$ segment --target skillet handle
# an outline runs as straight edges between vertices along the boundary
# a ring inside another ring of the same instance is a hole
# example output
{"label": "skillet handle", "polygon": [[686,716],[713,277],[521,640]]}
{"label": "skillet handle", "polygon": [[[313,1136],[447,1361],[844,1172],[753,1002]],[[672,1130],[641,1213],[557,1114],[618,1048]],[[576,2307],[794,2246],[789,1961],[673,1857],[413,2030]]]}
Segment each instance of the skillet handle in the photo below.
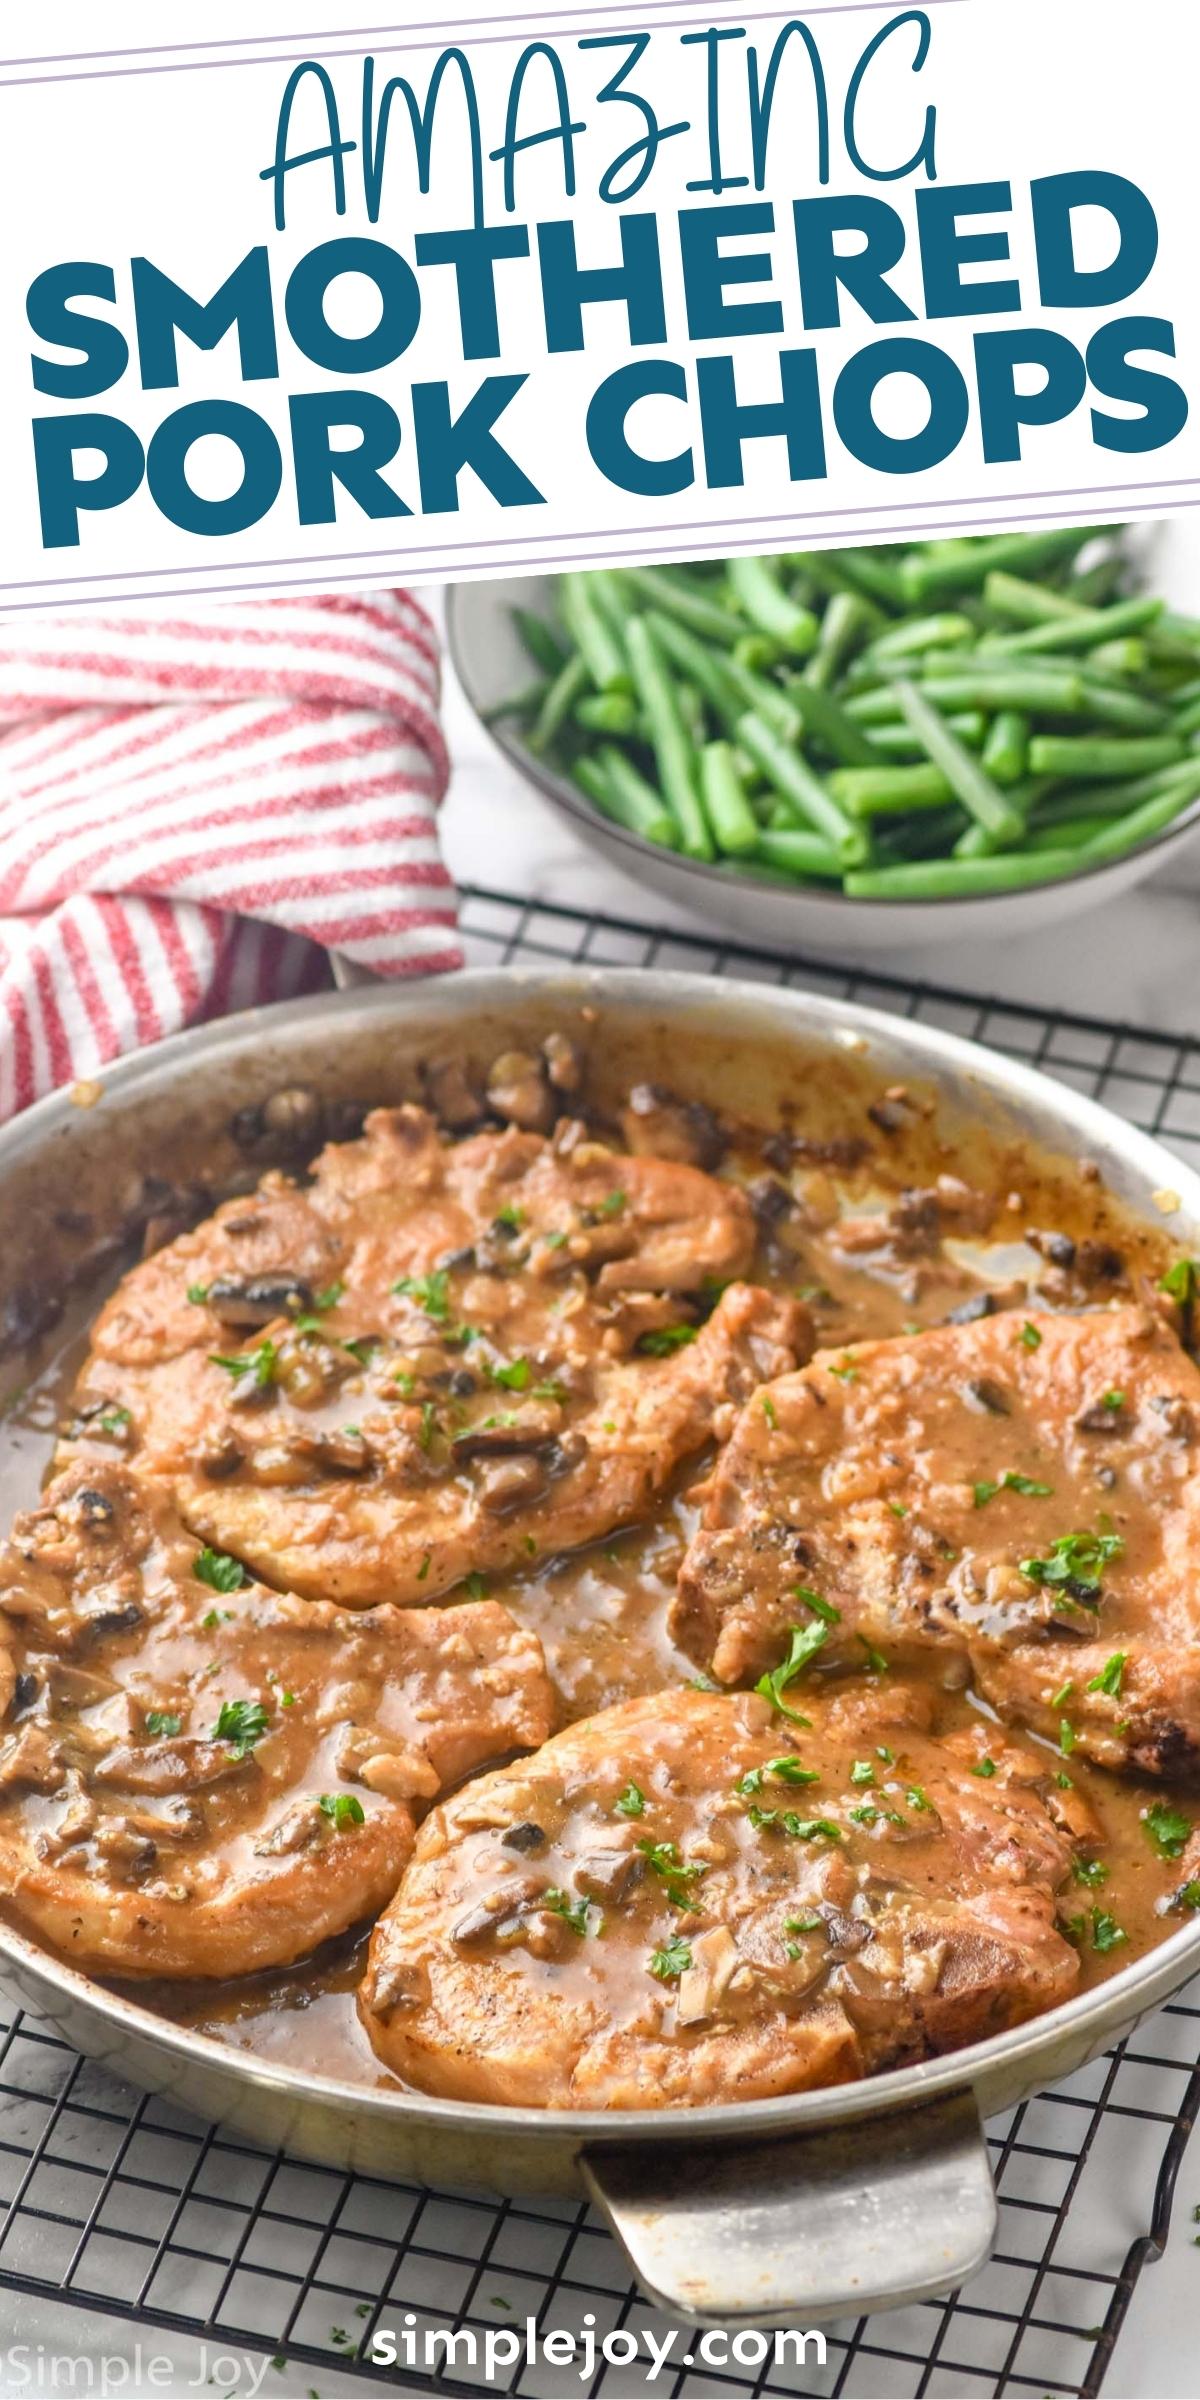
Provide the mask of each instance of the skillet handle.
{"label": "skillet handle", "polygon": [[584,2178],[648,2296],[677,2316],[727,2325],[814,2321],[912,2303],[956,2288],[985,2263],[994,2241],[998,2210],[975,2097],[968,2090],[909,2111],[762,2145],[603,2145],[586,2149],[579,2160]]}

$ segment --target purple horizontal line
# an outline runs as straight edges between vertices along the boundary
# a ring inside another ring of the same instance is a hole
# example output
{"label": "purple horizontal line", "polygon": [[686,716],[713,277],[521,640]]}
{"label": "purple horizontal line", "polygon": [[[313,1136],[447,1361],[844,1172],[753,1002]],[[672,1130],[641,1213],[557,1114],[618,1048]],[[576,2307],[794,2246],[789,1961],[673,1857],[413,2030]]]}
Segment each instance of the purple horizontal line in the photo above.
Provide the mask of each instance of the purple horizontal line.
{"label": "purple horizontal line", "polygon": [[[329,576],[320,560],[313,560],[307,573],[300,576],[274,576],[263,582],[238,581],[198,586],[195,582],[169,585],[147,595],[146,599],[237,597],[247,593],[280,591],[301,584],[321,591],[345,584],[365,589],[362,571]],[[406,582],[447,581],[444,570],[434,565],[423,569],[415,560],[383,554],[373,558],[372,585],[396,573]],[[44,597],[0,605],[0,615],[20,613],[53,614],[61,607],[84,607],[103,600],[104,594],[83,594],[57,602]],[[596,563],[596,554],[589,550],[553,550],[522,562],[528,568],[554,570],[573,565],[585,567]],[[973,520],[977,525],[989,530],[1029,526],[1029,512],[1008,506],[1004,512]],[[690,540],[678,546],[686,555],[711,553],[711,540],[703,537],[706,529],[692,528]],[[925,529],[928,533],[964,530],[956,516],[931,519]],[[603,551],[602,558],[637,558],[645,543],[639,540],[632,549]],[[1085,512],[1102,521],[1109,512],[1099,504],[1114,495],[1098,493],[1095,506]],[[1200,493],[1177,503],[1179,509],[1200,508]],[[768,520],[773,523],[787,523],[802,535],[806,519]],[[884,539],[891,528],[867,527],[858,536],[869,538],[878,530]],[[1062,512],[1050,509],[1032,521],[1049,523]],[[470,579],[470,570],[464,566],[453,580]]]}
{"label": "purple horizontal line", "polygon": [[[106,59],[152,57],[164,59],[186,53],[192,62],[196,52],[216,50],[223,52],[252,48],[277,36],[261,35],[188,43],[133,45],[80,53],[40,54],[0,59],[0,65],[8,67],[75,65]],[[458,30],[438,26],[434,20],[419,21],[407,27],[393,23],[353,28],[335,27],[314,31],[304,38],[312,45],[338,40],[347,41],[370,40],[381,35],[439,32],[452,42],[460,39],[464,29],[522,23],[537,15],[533,6],[521,11],[459,19]],[[893,7],[897,0],[816,0],[805,9],[806,16],[840,13],[869,13],[871,8]],[[591,7],[563,10],[563,17],[593,17],[597,6],[604,7],[606,0],[593,0]],[[926,6],[964,4],[964,0],[923,0]],[[608,6],[622,5],[622,0],[607,0]],[[232,59],[215,63],[244,63]],[[782,6],[777,14],[791,13]],[[668,0],[658,0],[658,6],[666,5]]]}
{"label": "purple horizontal line", "polygon": [[[489,549],[515,550],[555,540],[602,543],[628,536],[639,539],[675,535],[708,537],[729,529],[795,525],[799,521],[794,510],[753,517],[716,518],[699,525],[694,518],[639,527],[595,528],[548,538],[542,531],[480,539],[466,546],[473,552]],[[984,510],[996,503],[1007,507],[1028,502],[1095,500],[1098,505],[1115,496],[1109,486],[1084,486],[1001,495],[946,496],[939,504],[942,510]],[[928,498],[904,502],[870,503],[808,512],[802,522],[816,523],[866,516],[889,517],[923,511],[931,504]],[[373,562],[389,554],[370,549],[343,553],[289,555],[244,561],[247,572],[308,563],[334,565],[347,561]],[[1200,485],[1200,478],[1179,477],[1124,484],[1118,490],[1126,494],[1184,491]],[[112,582],[139,582],[156,575],[178,573],[178,567],[124,571],[112,577]],[[45,587],[41,580],[32,577],[0,582],[0,592]],[[451,542],[420,544],[421,555],[457,551],[464,545]],[[59,587],[76,583],[95,584],[96,574],[53,579]]]}

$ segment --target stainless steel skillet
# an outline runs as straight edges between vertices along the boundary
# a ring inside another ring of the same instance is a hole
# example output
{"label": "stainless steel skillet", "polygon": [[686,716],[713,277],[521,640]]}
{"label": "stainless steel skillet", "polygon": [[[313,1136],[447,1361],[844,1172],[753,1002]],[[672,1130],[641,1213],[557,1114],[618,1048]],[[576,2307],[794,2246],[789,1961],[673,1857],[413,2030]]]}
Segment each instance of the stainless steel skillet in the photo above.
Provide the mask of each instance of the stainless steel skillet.
{"label": "stainless steel skillet", "polygon": [[[726,2323],[813,2319],[922,2298],[962,2281],[987,2257],[996,2215],[980,2121],[1074,2070],[1128,2030],[1200,1968],[1200,1923],[1192,1923],[1095,1990],[1027,2026],[951,2056],[843,2089],[695,2112],[558,2113],[469,2106],[310,2075],[197,2034],[93,1983],[0,1924],[3,1980],[78,2048],[199,2113],[323,2162],[502,2191],[588,2191],[609,2218],[641,2281],[669,2310]],[[131,1180],[228,1174],[236,1161],[230,1119],[284,1087],[310,1087],[330,1103],[411,1096],[422,1058],[467,1053],[479,1058],[583,1011],[604,1073],[618,1079],[662,1069],[664,1042],[722,1105],[749,1107],[757,1076],[777,1090],[828,1070],[926,1086],[952,1121],[981,1124],[998,1143],[1030,1143],[1064,1161],[1094,1159],[1110,1192],[1145,1220],[1161,1222],[1164,1190],[1178,1197],[1171,1234],[1195,1247],[1200,1226],[1200,1180],[1149,1139],[1045,1077],[942,1032],[788,990],[610,968],[470,973],[417,991],[375,986],[244,1015],[191,1033],[116,1066],[97,1086],[42,1102],[0,1136],[0,1317],[26,1333],[56,1294],[96,1272],[97,1254],[119,1227]],[[0,1399],[28,1372],[15,1353],[0,1369]]]}

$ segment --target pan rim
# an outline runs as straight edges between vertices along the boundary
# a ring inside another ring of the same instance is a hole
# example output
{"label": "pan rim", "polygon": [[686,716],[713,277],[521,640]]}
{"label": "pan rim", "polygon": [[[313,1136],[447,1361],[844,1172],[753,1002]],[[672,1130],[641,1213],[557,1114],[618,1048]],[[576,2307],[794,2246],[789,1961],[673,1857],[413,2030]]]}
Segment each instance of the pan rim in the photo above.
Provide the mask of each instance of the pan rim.
{"label": "pan rim", "polygon": [[[200,2064],[253,2090],[288,2101],[315,2100],[383,2124],[400,2120],[429,2129],[519,2136],[525,2143],[620,2144],[653,2141],[768,2140],[911,2108],[1006,2071],[1034,2087],[1055,2074],[1057,2053],[1077,2049],[1076,2064],[1177,1989],[1200,1964],[1200,1916],[1100,1985],[989,2040],[855,2083],[761,2100],[630,2110],[543,2110],[464,2101],[294,2069],[156,2013],[127,1989],[117,1993],[0,1920],[0,1964],[103,2022],[117,2037],[134,2035],[181,2068]],[[723,1032],[764,1031],[857,1051],[878,1045],[908,1052],[914,1074],[924,1069],[961,1080],[960,1105],[979,1098],[1025,1107],[1134,1171],[1151,1189],[1168,1187],[1180,1197],[1180,1215],[1200,1226],[1200,1173],[1100,1104],[1036,1068],[944,1028],[792,987],[661,969],[564,962],[560,964],[469,968],[421,987],[383,983],[261,1007],[186,1030],[101,1070],[94,1081],[125,1106],[169,1086],[197,1057],[248,1052],[273,1037],[413,1012],[446,1021],[515,1009],[522,1000],[652,1011],[676,1004],[684,1017],[723,1018]],[[0,1131],[0,1201],[7,1171],[92,1116],[65,1090],[49,1094]]]}

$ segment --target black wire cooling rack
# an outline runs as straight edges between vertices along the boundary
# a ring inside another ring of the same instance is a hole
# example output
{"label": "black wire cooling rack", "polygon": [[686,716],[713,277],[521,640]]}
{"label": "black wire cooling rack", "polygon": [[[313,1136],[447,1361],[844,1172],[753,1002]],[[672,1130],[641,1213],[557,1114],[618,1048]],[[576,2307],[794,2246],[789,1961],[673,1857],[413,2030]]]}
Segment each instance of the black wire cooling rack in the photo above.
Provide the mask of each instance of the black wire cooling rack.
{"label": "black wire cooling rack", "polygon": [[[375,2326],[413,2318],[417,2332],[522,2326],[578,2331],[589,2311],[597,2331],[666,2327],[632,2285],[616,2245],[582,2202],[495,2202],[306,2165],[189,2119],[162,2099],[139,2096],[67,2047],[29,2012],[0,2010],[0,2319],[17,2294],[82,2312],[275,2358],[282,2379],[265,2390],[352,2394],[360,2384],[430,2393],[482,2389],[454,2360],[434,2374],[377,2367],[369,2357]],[[825,2367],[680,2365],[651,2384],[629,2367],[601,2368],[589,2393],[678,2399],[923,2400],[928,2396],[1098,2395],[1141,2270],[1165,2245],[1178,2169],[1200,2104],[1200,1982],[1109,2054],[988,2128],[1001,2210],[995,2256],[959,2296],[829,2328]],[[804,985],[963,1032],[1046,1068],[1192,1156],[1200,1154],[1200,1047],[1182,1038],[809,964],[474,890],[465,895],[462,924],[471,963],[650,963]],[[491,2388],[530,2400],[585,2388],[569,2368],[548,2383],[544,2365]]]}

